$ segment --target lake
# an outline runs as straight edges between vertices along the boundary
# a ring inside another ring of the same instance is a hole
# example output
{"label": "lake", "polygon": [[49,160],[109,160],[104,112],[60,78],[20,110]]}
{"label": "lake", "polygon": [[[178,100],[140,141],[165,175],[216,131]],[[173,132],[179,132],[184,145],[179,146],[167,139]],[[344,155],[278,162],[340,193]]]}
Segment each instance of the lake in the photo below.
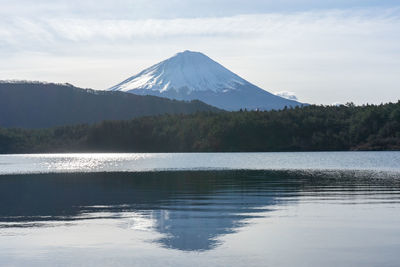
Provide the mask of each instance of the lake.
{"label": "lake", "polygon": [[243,266],[400,266],[400,152],[301,152],[295,153],[158,153],[110,154],[56,154],[0,155],[0,266]]}

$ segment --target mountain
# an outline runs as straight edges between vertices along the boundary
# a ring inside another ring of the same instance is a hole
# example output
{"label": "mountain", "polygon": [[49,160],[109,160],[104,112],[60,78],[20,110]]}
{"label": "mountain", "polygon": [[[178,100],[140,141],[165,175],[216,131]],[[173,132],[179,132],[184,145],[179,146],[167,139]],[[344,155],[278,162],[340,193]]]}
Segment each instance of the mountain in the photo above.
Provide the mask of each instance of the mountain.
{"label": "mountain", "polygon": [[77,88],[69,84],[60,84],[33,82],[8,82],[4,81],[0,83],[0,127],[12,127],[35,128],[58,126],[69,124],[88,123],[92,123],[107,120],[122,120],[129,119],[140,116],[155,115],[169,113],[174,114],[181,113],[186,114],[201,111],[218,111],[218,109],[198,101],[186,102],[167,99],[154,96],[141,96],[120,92],[111,92]]}
{"label": "mountain", "polygon": [[209,104],[226,110],[253,109],[271,110],[272,109],[281,109],[287,106],[291,107],[303,105],[302,103],[277,96],[266,91],[250,83],[200,52],[184,51],[170,58],[150,67],[118,84],[108,89],[111,91],[120,91],[132,93],[140,95],[152,95],[166,97],[171,99],[186,100],[192,100],[197,99]]}

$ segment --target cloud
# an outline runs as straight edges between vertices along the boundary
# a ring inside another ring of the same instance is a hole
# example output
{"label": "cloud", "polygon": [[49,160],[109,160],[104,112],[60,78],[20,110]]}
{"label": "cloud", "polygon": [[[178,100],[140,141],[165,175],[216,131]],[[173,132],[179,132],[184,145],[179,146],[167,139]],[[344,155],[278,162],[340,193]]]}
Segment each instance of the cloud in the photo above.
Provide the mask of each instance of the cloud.
{"label": "cloud", "polygon": [[369,10],[349,11],[327,11],[279,14],[239,15],[240,16],[209,18],[154,19],[137,20],[111,19],[56,18],[43,18],[39,19],[7,17],[0,19],[0,36],[3,42],[12,41],[34,41],[38,39],[46,41],[65,40],[74,42],[98,40],[107,41],[122,41],[149,38],[184,37],[192,36],[205,37],[214,37],[249,38],[256,39],[270,37],[272,41],[278,38],[287,38],[291,39],[303,36],[307,38],[312,35],[316,36],[337,35],[349,37],[353,35],[360,36],[369,36],[379,33],[383,30],[397,32],[400,24],[400,9],[384,9],[379,12]]}
{"label": "cloud", "polygon": [[286,91],[282,91],[280,92],[276,92],[275,95],[291,100],[295,100],[297,101],[298,99],[295,94],[296,93]]}
{"label": "cloud", "polygon": [[391,7],[399,5],[398,0],[337,0],[333,1],[309,0],[253,0],[244,2],[243,0],[172,0],[168,1],[162,0],[79,0],[1,0],[2,6],[0,13],[1,16],[12,14],[14,16],[25,16],[37,18],[48,17],[69,17],[135,19],[158,19],[214,17],[231,16],[246,14],[279,13],[295,12],[311,10],[344,9],[351,9],[363,7]]}
{"label": "cloud", "polygon": [[211,17],[161,18],[132,19],[128,17],[119,18],[89,17],[77,14],[56,16],[53,12],[41,13],[41,17],[0,15],[0,55],[6,64],[0,64],[0,79],[42,79],[60,82],[72,82],[85,87],[104,89],[142,69],[185,49],[201,51],[256,85],[271,91],[282,88],[295,92],[304,101],[311,103],[331,103],[335,100],[343,102],[378,102],[392,100],[398,96],[398,74],[400,67],[400,8],[367,8],[340,10],[317,10],[306,12],[288,12]]}

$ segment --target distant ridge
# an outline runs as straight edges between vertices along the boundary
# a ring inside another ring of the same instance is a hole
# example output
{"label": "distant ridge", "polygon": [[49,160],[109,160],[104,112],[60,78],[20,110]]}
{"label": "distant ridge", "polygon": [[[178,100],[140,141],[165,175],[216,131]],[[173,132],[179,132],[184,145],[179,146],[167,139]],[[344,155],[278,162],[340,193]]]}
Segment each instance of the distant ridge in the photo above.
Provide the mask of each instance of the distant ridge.
{"label": "distant ridge", "polygon": [[0,127],[10,127],[37,128],[59,126],[70,124],[90,123],[99,122],[105,120],[125,120],[140,116],[156,115],[168,113],[173,114],[187,114],[199,111],[218,111],[218,109],[198,101],[186,102],[173,100],[152,96],[141,96],[120,92],[111,92],[77,88],[70,84],[61,84],[25,81],[0,81]]}
{"label": "distant ridge", "polygon": [[61,85],[65,85],[74,86],[68,83],[63,83],[49,82],[45,81],[31,80],[27,80],[13,79],[10,79],[6,80],[0,80],[0,84],[50,84]]}
{"label": "distant ridge", "polygon": [[267,110],[274,109],[282,109],[286,106],[291,107],[299,106],[303,104],[294,100],[290,100],[270,93],[254,85],[240,77],[205,55],[199,52],[187,51],[178,53],[172,57],[152,66],[116,85],[108,89],[111,91],[121,91],[128,92],[140,95],[153,95],[166,97],[171,99],[186,100],[198,99],[206,103],[226,110],[253,109]]}

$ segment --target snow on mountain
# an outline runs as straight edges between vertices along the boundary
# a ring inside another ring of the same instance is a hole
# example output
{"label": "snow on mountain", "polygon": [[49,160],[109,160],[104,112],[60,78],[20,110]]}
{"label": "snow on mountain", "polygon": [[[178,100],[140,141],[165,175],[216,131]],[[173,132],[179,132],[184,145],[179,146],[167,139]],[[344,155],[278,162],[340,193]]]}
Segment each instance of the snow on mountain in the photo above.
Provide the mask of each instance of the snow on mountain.
{"label": "snow on mountain", "polygon": [[178,90],[185,87],[191,91],[205,91],[222,92],[225,90],[235,90],[236,86],[246,84],[247,82],[218,63],[203,54],[198,52],[184,51],[147,69],[115,86],[109,89],[112,90],[129,91],[133,89],[143,89],[156,90],[162,92],[170,90]]}
{"label": "snow on mountain", "polygon": [[237,110],[241,108],[254,109],[279,109],[285,106],[294,106],[301,105],[301,103],[274,95],[250,83],[200,52],[185,51],[179,53],[174,56],[148,68],[109,89],[113,91],[121,91],[144,95],[153,95],[182,100],[190,100],[197,99],[220,108],[231,110]]}

